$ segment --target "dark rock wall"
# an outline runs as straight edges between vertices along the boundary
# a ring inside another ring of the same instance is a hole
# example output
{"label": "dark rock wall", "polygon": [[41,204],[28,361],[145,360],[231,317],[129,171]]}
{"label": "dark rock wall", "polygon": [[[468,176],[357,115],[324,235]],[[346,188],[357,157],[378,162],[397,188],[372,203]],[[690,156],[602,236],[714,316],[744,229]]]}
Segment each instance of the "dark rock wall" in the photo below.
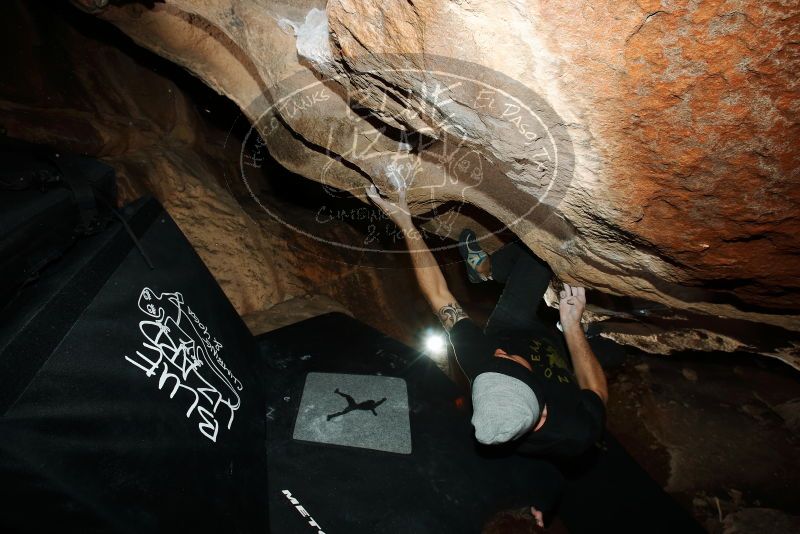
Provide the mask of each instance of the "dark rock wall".
{"label": "dark rock wall", "polygon": [[[102,159],[117,170],[123,202],[150,192],[160,200],[182,229],[238,311],[256,332],[284,324],[287,318],[266,312],[279,304],[298,298],[313,304],[307,313],[320,313],[331,310],[347,312],[376,327],[409,342],[428,317],[411,273],[401,257],[386,264],[395,269],[358,268],[359,256],[342,257],[338,250],[328,250],[322,242],[296,235],[249,203],[237,179],[240,144],[226,129],[234,126],[238,115],[202,83],[174,65],[137,46],[112,26],[103,24],[65,4],[56,8],[20,1],[7,3],[0,27],[0,37],[5,51],[0,68],[5,74],[0,81],[0,124],[6,135]],[[338,242],[359,242],[361,234],[345,223],[325,227]],[[286,171],[276,165],[263,168],[265,176],[293,179]],[[301,209],[290,216],[308,217]]]}

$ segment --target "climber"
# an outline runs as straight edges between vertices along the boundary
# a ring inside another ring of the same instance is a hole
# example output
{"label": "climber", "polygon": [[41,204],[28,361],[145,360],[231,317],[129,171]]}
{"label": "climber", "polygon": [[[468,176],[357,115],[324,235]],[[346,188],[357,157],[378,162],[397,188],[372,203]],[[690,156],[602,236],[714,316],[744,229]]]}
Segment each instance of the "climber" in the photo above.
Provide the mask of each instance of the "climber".
{"label": "climber", "polygon": [[471,281],[479,282],[491,279],[505,284],[504,290],[483,331],[466,314],[450,292],[438,264],[415,228],[407,205],[405,188],[399,189],[399,200],[394,202],[384,199],[374,185],[367,189],[368,196],[399,228],[404,235],[421,290],[449,335],[457,362],[471,383],[473,411],[472,421],[477,441],[487,445],[509,444],[517,453],[552,458],[573,458],[584,454],[600,439],[604,429],[607,389],[605,376],[585,337],[580,321],[586,301],[584,288],[564,284],[559,296],[559,311],[562,334],[548,327],[538,319],[536,311],[549,284],[552,273],[547,265],[516,243],[507,245],[490,256],[477,245],[474,232],[467,230],[462,233],[459,246]]}

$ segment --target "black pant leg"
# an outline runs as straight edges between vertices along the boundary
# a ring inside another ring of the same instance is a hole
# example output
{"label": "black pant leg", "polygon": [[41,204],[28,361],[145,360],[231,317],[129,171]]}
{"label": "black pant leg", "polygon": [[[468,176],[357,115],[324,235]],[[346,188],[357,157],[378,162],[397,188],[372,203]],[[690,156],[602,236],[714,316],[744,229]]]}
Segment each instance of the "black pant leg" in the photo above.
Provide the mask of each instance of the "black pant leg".
{"label": "black pant leg", "polygon": [[496,334],[504,331],[536,329],[541,324],[536,314],[550,281],[552,273],[548,265],[518,243],[511,243],[492,255],[492,278],[505,283],[505,288],[487,323],[486,334]]}

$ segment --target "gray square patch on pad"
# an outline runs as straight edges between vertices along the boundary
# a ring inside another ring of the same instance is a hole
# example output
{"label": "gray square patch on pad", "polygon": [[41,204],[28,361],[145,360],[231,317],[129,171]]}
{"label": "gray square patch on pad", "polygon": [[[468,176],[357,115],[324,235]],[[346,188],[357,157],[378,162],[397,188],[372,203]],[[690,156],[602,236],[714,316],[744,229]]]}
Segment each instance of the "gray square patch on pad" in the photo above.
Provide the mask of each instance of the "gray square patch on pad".
{"label": "gray square patch on pad", "polygon": [[412,453],[407,387],[404,380],[396,377],[326,373],[308,373],[294,428],[293,438],[298,440],[363,448],[405,454]]}

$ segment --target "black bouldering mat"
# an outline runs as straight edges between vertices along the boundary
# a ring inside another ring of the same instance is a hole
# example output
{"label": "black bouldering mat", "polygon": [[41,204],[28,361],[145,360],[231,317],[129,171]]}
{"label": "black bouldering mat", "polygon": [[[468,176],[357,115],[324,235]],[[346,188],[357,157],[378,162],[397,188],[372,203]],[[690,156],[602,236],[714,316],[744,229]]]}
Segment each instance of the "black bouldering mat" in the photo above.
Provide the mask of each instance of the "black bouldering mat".
{"label": "black bouldering mat", "polygon": [[[473,439],[467,395],[456,386],[425,356],[346,315],[329,313],[256,338],[267,369],[267,400],[270,521],[274,532],[421,533],[476,533],[495,511],[533,504],[554,511],[571,533],[640,532],[703,532],[699,525],[637,465],[612,436],[578,462],[554,466],[546,462],[479,445]],[[389,452],[381,439],[375,439],[383,415],[390,415],[383,432],[400,439],[397,452]],[[408,425],[396,413],[406,402],[408,407]],[[411,446],[405,449],[403,434],[408,427]],[[360,437],[359,427],[369,430]]]}
{"label": "black bouldering mat", "polygon": [[534,504],[543,509],[554,505],[564,479],[549,463],[478,446],[473,437],[467,398],[429,358],[343,314],[330,314],[295,324],[256,338],[266,367],[270,520],[274,533],[343,532],[350,534],[383,532],[446,533],[479,532],[484,522],[498,510]]}
{"label": "black bouldering mat", "polygon": [[63,261],[49,269],[64,269],[59,275],[43,277],[43,284],[21,295],[16,303],[21,315],[0,332],[0,357],[5,385],[0,422],[0,529],[4,532],[267,532],[267,520],[264,398],[253,339],[228,300],[174,222],[153,199],[125,211],[132,229],[155,268],[151,268],[119,223],[99,237],[71,250]]}

